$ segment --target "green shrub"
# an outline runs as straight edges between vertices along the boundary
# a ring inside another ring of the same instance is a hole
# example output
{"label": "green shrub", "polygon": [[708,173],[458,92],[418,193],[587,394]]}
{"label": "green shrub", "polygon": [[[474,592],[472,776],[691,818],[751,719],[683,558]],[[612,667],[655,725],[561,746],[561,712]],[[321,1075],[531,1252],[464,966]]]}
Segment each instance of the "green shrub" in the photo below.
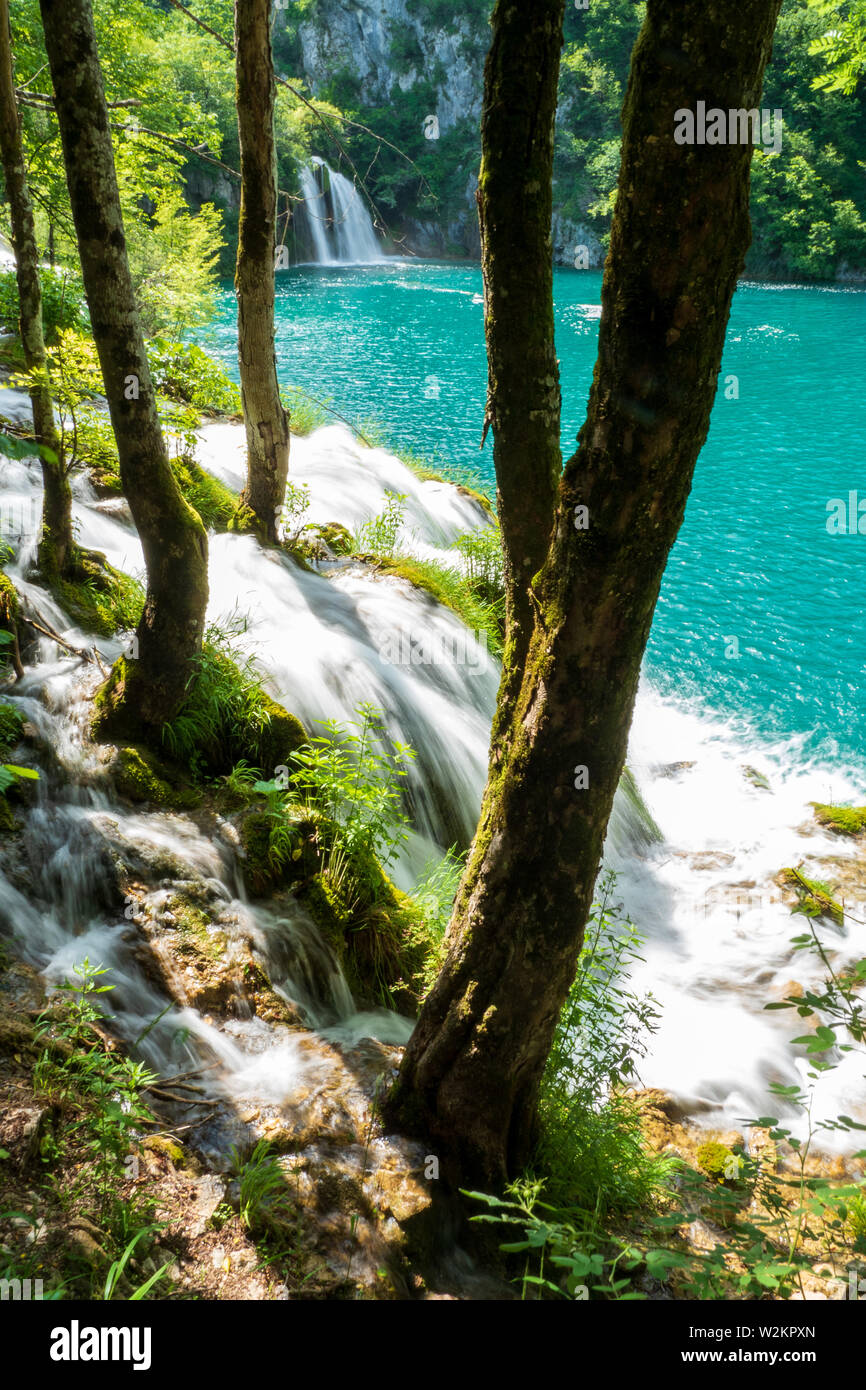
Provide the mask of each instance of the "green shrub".
{"label": "green shrub", "polygon": [[[71,271],[59,271],[43,265],[40,269],[43,329],[46,343],[54,343],[64,329],[84,330],[88,323],[87,309],[80,277]],[[16,272],[12,269],[0,271],[0,322],[8,331],[17,333],[20,308]]]}
{"label": "green shrub", "polygon": [[155,387],[173,400],[193,406],[208,414],[236,416],[241,413],[241,401],[239,388],[230,378],[222,365],[196,344],[173,341],[158,336],[148,342],[148,356]]}

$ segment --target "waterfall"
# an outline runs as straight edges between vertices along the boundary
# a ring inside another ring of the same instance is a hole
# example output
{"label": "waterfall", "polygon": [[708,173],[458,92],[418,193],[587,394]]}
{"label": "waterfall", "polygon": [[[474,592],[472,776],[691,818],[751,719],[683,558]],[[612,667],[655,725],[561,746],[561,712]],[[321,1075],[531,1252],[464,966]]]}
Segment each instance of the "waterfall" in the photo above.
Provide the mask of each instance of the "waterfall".
{"label": "waterfall", "polygon": [[300,170],[300,181],[303,200],[295,213],[295,258],[298,262],[309,261],[322,265],[343,265],[377,263],[386,260],[359,189],[341,173],[331,169],[322,159],[315,159]]}
{"label": "waterfall", "polygon": [[[626,779],[617,795],[603,859],[618,874],[616,894],[647,941],[629,988],[652,991],[664,1012],[640,1069],[642,1082],[669,1090],[703,1123],[730,1127],[766,1110],[768,1083],[802,1080],[790,1043],[791,1020],[763,1008],[791,988],[817,986],[819,977],[806,952],[792,962],[790,911],[775,882],[781,866],[841,852],[839,842],[810,823],[809,801],[827,800],[828,771],[805,761],[795,746],[770,748],[661,696],[644,679],[638,696]],[[470,838],[486,776],[488,734],[498,680],[496,664],[479,643],[458,642],[458,619],[408,583],[349,562],[310,572],[244,534],[210,538],[211,619],[222,620],[238,609],[248,617],[248,640],[274,695],[315,729],[320,719],[352,720],[362,699],[382,709],[389,740],[411,743],[417,754],[406,781],[415,834],[394,877],[406,888],[431,856]],[[250,904],[238,898],[232,850],[181,816],[131,810],[92,787],[82,729],[87,711],[75,662],[46,643],[43,658],[6,694],[48,739],[77,786],[56,787],[46,766],[39,802],[28,817],[27,861],[37,867],[32,895],[0,872],[0,934],[15,934],[21,951],[53,980],[86,954],[111,966],[129,1037],[136,1037],[167,1002],[136,963],[123,915],[108,905],[110,868],[118,841],[173,853],[208,890],[211,919],[227,937],[249,939],[277,991],[290,1000],[310,1030],[337,1039],[363,1032],[390,1039],[409,1026],[402,1018],[355,1016],[344,978],[299,903]],[[453,560],[453,537],[484,521],[478,503],[446,484],[418,479],[387,451],[364,448],[342,427],[332,426],[293,442],[293,476],[310,487],[310,520],[355,526],[382,508],[386,489],[406,496],[403,544],[421,556]],[[223,1089],[235,1095],[296,1086],[302,1062],[295,1043],[249,1019],[218,1028],[193,1008],[176,1008],[148,1034],[143,1050],[153,1065],[178,1066],[178,1031],[187,1039],[190,1061],[216,1058]],[[82,544],[101,548],[118,568],[140,573],[143,555],[127,515],[96,499],[86,480],[76,477],[74,511]],[[244,478],[244,434],[241,426],[213,423],[200,432],[201,464],[235,489]],[[862,1079],[853,1052],[823,1084],[816,1115],[866,1114]],[[27,572],[27,547],[7,567],[23,595],[79,646],[83,638]],[[42,495],[39,465],[6,459],[1,470],[8,504],[26,511]],[[840,968],[863,951],[848,927],[835,931],[834,950]],[[401,654],[418,638],[439,655],[433,662],[408,661]],[[855,791],[836,768],[831,774],[835,800],[853,799]],[[745,763],[765,769],[771,786],[760,790],[742,774]],[[120,640],[99,640],[107,662],[117,654]],[[155,915],[164,911],[157,888],[145,904]]]}

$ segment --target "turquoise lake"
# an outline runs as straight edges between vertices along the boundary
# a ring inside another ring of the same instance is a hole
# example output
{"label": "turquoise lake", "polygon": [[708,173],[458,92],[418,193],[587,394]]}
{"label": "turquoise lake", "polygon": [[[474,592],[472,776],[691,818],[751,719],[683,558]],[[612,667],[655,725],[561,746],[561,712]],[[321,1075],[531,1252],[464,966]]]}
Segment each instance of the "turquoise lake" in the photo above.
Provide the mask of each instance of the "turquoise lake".
{"label": "turquoise lake", "polygon": [[[866,655],[866,535],[828,535],[828,502],[857,490],[866,501],[866,292],[854,289],[742,284],[735,296],[709,438],[699,460],[683,529],[670,558],[644,667],[657,687],[733,721],[735,727],[769,742],[796,738],[804,755],[866,767],[866,714],[861,693]],[[277,276],[277,357],[280,379],[327,400],[353,423],[377,420],[389,445],[449,466],[493,492],[492,447],[479,452],[486,379],[479,267],[425,262],[389,263],[367,267],[299,268]],[[570,453],[583,417],[596,354],[601,273],[558,271],[555,284],[557,337],[563,392],[563,449]],[[210,345],[237,380],[235,296],[225,289]],[[725,399],[724,380],[731,373],[739,379],[739,399]],[[725,656],[737,638],[739,657]]]}

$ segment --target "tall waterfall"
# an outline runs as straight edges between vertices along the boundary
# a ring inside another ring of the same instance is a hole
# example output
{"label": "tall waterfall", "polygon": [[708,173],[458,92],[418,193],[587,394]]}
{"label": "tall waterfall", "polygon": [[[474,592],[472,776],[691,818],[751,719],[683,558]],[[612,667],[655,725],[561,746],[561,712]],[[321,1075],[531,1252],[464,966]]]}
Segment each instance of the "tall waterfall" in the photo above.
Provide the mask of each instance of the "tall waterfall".
{"label": "tall waterfall", "polygon": [[297,208],[294,219],[295,253],[293,259],[297,262],[311,261],[323,265],[360,264],[381,262],[386,259],[359,189],[341,173],[330,168],[323,160],[315,158],[310,165],[304,166],[299,175],[304,200]]}

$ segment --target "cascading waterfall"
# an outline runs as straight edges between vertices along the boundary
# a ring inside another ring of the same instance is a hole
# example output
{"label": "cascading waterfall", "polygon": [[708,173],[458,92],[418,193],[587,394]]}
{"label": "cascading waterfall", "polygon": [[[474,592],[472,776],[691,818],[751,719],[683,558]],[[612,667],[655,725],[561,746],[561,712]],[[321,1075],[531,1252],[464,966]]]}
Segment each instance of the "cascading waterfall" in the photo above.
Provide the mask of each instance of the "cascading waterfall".
{"label": "cascading waterfall", "polygon": [[[642,1081],[674,1093],[687,1113],[709,1124],[740,1124],[745,1116],[766,1113],[768,1083],[800,1081],[802,1068],[789,1047],[792,1025],[785,1014],[763,1012],[764,1003],[817,978],[813,963],[791,951],[792,921],[774,881],[781,867],[821,853],[853,856],[856,850],[810,825],[809,800],[843,800],[860,795],[839,773],[803,762],[793,744],[778,749],[752,745],[721,724],[662,699],[643,681],[628,756],[635,780],[617,794],[604,859],[618,873],[617,894],[647,941],[633,985],[653,992],[663,1007],[662,1023],[641,1068]],[[488,732],[497,689],[497,665],[478,643],[454,642],[463,629],[454,616],[408,584],[346,561],[311,574],[249,536],[211,537],[211,619],[248,614],[247,638],[277,698],[312,726],[321,718],[354,719],[361,700],[382,709],[389,737],[416,748],[408,795],[416,832],[396,876],[407,887],[429,856],[466,841],[474,826],[485,778]],[[279,913],[244,902],[238,890],[231,847],[209,841],[188,818],[131,812],[88,787],[80,678],[71,661],[46,642],[42,661],[12,693],[72,773],[59,784],[47,768],[40,803],[28,816],[28,857],[38,870],[33,901],[9,878],[0,885],[0,925],[52,979],[87,954],[110,965],[121,983],[129,1036],[134,1038],[165,1003],[136,963],[125,923],[106,905],[105,864],[114,840],[162,845],[211,886],[217,918],[252,941],[276,988],[296,1005],[309,1028],[338,1037],[376,1034],[390,1041],[405,1040],[408,1024],[392,1015],[353,1018],[351,996],[314,927],[299,909]],[[403,543],[422,555],[446,556],[456,535],[485,521],[478,503],[445,484],[419,480],[387,452],[364,448],[339,426],[293,441],[293,476],[311,487],[311,520],[353,526],[381,509],[386,488],[407,496]],[[142,1044],[147,1056],[177,1065],[171,1042],[182,1028],[194,1055],[216,1060],[225,1090],[287,1094],[304,1070],[295,1035],[272,1035],[258,1019],[219,1029],[191,1010],[173,1010]],[[100,547],[118,568],[141,573],[141,549],[124,510],[97,500],[86,481],[77,479],[75,510],[82,544]],[[234,488],[243,478],[243,430],[216,424],[201,431],[202,464]],[[866,1099],[853,1053],[832,1075],[816,1112],[862,1114]],[[4,465],[9,501],[28,507],[41,488],[38,466],[10,461]],[[24,577],[26,545],[10,569],[16,582],[60,631],[82,641],[42,590]],[[400,661],[400,636],[423,639],[441,655],[431,664]],[[836,932],[835,952],[840,967],[863,952],[847,926]],[[766,771],[770,789],[757,788],[742,775],[745,762]],[[107,660],[121,644],[102,641]]]}
{"label": "cascading waterfall", "polygon": [[386,259],[359,189],[343,174],[332,169],[322,159],[316,159],[300,170],[300,182],[304,200],[295,211],[295,260],[329,266],[377,263]]}

